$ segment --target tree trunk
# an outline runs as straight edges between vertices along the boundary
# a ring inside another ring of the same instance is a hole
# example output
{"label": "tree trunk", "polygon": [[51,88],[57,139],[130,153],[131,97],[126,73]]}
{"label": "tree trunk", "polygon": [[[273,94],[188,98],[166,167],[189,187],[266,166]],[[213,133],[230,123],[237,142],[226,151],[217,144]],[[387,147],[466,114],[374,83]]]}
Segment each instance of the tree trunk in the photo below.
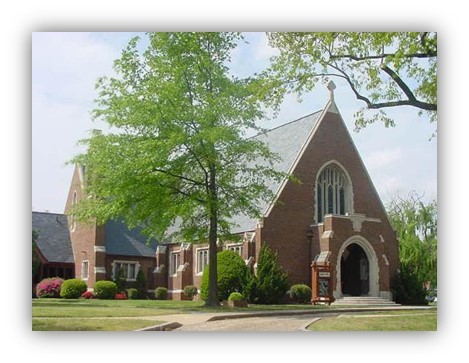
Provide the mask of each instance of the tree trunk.
{"label": "tree trunk", "polygon": [[209,199],[209,213],[210,217],[209,234],[209,278],[208,297],[205,306],[211,306],[209,307],[219,306],[220,304],[218,297],[217,274],[217,243],[218,221],[218,213],[216,179],[215,168],[210,168]]}

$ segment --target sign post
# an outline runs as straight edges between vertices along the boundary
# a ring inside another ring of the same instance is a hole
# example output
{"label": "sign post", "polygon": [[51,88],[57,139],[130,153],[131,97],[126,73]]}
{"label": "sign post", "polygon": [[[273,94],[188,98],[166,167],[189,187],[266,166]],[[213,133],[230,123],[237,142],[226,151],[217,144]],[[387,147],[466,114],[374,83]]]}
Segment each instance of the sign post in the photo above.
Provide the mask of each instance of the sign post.
{"label": "sign post", "polygon": [[329,262],[320,263],[316,262],[312,262],[312,297],[311,301],[314,305],[318,303],[328,303],[329,305],[335,300],[333,296],[333,265]]}

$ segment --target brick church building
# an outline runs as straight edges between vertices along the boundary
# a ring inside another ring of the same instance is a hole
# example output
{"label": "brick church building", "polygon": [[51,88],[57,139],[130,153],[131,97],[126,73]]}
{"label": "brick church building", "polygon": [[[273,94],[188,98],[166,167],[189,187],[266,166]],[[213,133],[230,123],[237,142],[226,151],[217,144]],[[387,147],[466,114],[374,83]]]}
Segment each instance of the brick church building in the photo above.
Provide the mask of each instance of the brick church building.
{"label": "brick church building", "polygon": [[[277,170],[294,174],[300,182],[296,183],[286,179],[279,183],[267,181],[267,185],[275,194],[274,200],[261,206],[262,217],[259,221],[243,215],[235,217],[232,233],[240,235],[242,239],[232,243],[226,242],[218,248],[236,251],[254,271],[261,245],[265,244],[278,253],[279,262],[287,274],[290,284],[303,283],[311,285],[311,266],[314,261],[332,264],[332,290],[336,300],[346,296],[366,296],[391,299],[390,283],[398,268],[398,247],[396,237],[377,192],[337,108],[331,90],[331,97],[324,109],[255,136],[282,158],[276,165]],[[75,266],[75,276],[86,280],[90,289],[97,280],[113,278],[116,270],[123,268],[130,287],[134,283],[138,269],[143,269],[149,290],[162,286],[167,287],[171,299],[184,299],[183,290],[188,284],[200,287],[203,269],[208,262],[208,245],[185,243],[145,243],[146,239],[136,230],[129,230],[120,222],[110,221],[103,226],[77,223],[69,214],[68,227]],[[72,205],[83,198],[84,168],[77,166],[74,172],[65,210],[66,215]]]}

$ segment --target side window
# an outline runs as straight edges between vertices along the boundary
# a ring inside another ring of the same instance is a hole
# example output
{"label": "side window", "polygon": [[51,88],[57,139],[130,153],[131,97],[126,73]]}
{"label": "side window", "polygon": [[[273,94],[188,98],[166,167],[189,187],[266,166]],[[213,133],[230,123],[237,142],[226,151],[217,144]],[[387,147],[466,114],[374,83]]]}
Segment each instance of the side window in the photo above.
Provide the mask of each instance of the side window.
{"label": "side window", "polygon": [[203,249],[198,249],[196,253],[197,253],[196,260],[196,273],[202,273],[207,265],[208,265],[209,259],[209,250],[205,248]]}

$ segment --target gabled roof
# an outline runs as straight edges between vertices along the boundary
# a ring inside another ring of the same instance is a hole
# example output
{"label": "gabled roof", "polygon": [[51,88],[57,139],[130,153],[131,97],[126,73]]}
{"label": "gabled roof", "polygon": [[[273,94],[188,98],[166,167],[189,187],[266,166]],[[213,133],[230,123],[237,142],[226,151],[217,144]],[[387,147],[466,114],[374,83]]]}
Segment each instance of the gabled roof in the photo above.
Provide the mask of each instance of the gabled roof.
{"label": "gabled roof", "polygon": [[106,224],[105,228],[106,242],[106,254],[129,256],[143,256],[154,257],[157,244],[155,240],[150,240],[147,245],[147,238],[143,236],[138,228],[130,230],[123,222],[110,220]]}
{"label": "gabled roof", "polygon": [[[265,143],[273,153],[275,153],[280,157],[281,161],[274,163],[273,168],[278,171],[287,173],[291,171],[300,156],[313,130],[322,116],[322,110],[301,118],[265,132],[254,137],[256,139]],[[232,233],[239,233],[252,230],[256,227],[256,220],[246,215],[238,215],[231,220],[236,226],[232,228]],[[278,182],[274,180],[266,180],[266,186],[277,196],[283,184],[283,181]],[[273,201],[267,201],[259,206],[261,213],[265,215]],[[268,166],[264,160],[257,160],[255,164]]]}
{"label": "gabled roof", "polygon": [[71,243],[67,219],[66,215],[53,213],[41,212],[32,212],[32,229],[37,231],[38,237],[36,242],[39,249],[48,262],[67,263],[74,263],[73,253]]}

